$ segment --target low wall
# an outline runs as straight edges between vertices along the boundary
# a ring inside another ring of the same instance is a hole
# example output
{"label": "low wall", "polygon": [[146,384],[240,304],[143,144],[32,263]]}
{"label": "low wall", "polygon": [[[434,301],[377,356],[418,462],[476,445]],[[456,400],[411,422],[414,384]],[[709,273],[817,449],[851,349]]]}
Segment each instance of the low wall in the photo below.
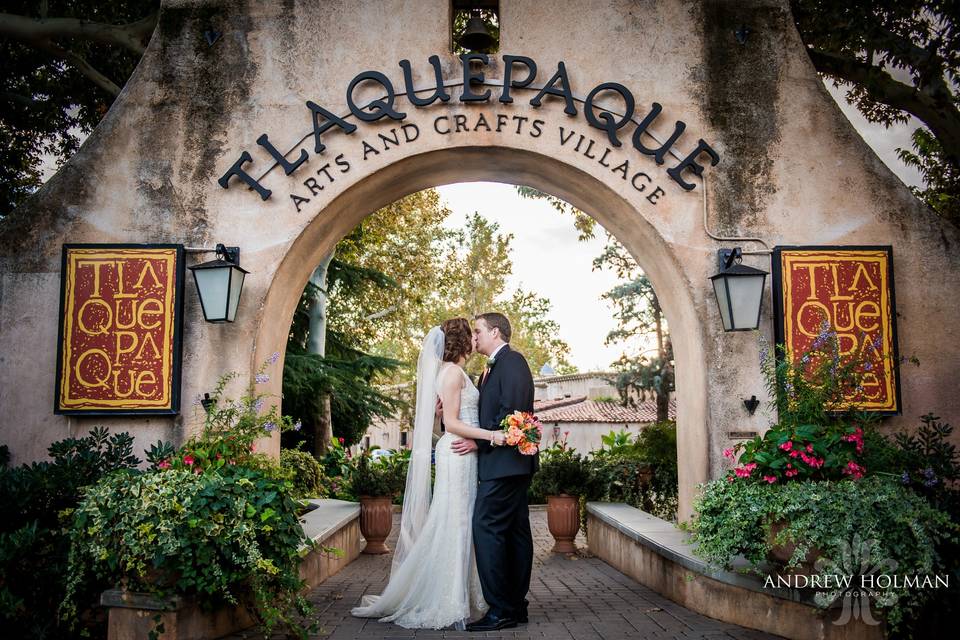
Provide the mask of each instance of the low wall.
{"label": "low wall", "polygon": [[[693,554],[694,545],[688,542],[689,535],[672,524],[625,504],[587,503],[587,538],[590,552],[620,571],[671,600],[701,614],[726,622],[798,640],[883,640],[883,625],[868,625],[857,618],[839,626],[832,623],[841,615],[838,608],[821,609],[814,604],[811,592],[794,589],[765,588],[760,577],[729,571],[715,570]],[[734,563],[735,569],[747,566],[744,561]]]}
{"label": "low wall", "polygon": [[[108,640],[143,640],[154,629],[157,615],[164,628],[159,640],[207,640],[220,637],[253,626],[256,622],[243,607],[226,607],[213,611],[202,611],[191,601],[177,597],[161,600],[148,595],[108,589],[101,597],[101,604],[109,607]],[[359,556],[361,547],[359,520],[360,506],[356,503],[334,500],[311,500],[317,507],[300,519],[306,537],[318,545],[339,549],[339,554],[305,547],[301,550],[300,577],[305,580],[307,589],[313,588],[335,574]]]}

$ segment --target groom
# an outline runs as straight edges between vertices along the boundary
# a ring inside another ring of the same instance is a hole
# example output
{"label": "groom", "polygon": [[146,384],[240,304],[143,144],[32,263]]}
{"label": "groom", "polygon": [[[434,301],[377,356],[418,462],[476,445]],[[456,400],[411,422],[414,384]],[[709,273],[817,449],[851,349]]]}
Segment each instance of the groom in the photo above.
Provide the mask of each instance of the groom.
{"label": "groom", "polygon": [[[529,589],[533,557],[533,546],[529,518],[527,496],[533,473],[538,469],[538,456],[521,455],[515,446],[495,446],[488,441],[478,440],[478,488],[473,517],[473,535],[477,566],[484,597],[491,608],[483,618],[467,626],[468,631],[490,631],[515,627],[519,622],[526,623],[528,616],[526,595]],[[511,327],[507,318],[499,313],[484,313],[476,316],[474,330],[478,351],[489,357],[487,368],[480,379],[479,422],[482,428],[496,431],[505,417],[515,411],[533,412],[534,388],[531,372],[524,356],[510,348]],[[475,448],[462,439],[453,445],[455,451]]]}

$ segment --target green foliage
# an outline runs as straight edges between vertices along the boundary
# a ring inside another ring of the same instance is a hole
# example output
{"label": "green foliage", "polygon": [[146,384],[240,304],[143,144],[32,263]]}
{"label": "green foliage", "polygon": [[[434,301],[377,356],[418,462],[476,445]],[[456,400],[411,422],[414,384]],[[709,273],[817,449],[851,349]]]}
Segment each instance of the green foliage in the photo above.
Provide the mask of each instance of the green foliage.
{"label": "green foliage", "polygon": [[[946,567],[944,558],[939,551],[944,543],[956,543],[960,529],[947,515],[890,477],[872,476],[856,482],[806,481],[774,485],[758,483],[714,481],[701,486],[702,493],[695,501],[696,516],[691,528],[696,546],[696,554],[713,564],[729,569],[733,558],[741,553],[759,574],[773,545],[793,543],[797,546],[786,566],[796,567],[812,548],[819,549],[825,559],[817,564],[817,573],[837,567],[859,566],[860,557],[844,558],[845,549],[858,548],[856,537],[869,543],[872,561],[866,567],[888,558],[895,561],[897,575],[930,575],[943,572]],[[928,590],[899,587],[876,603],[883,608],[890,631],[897,632],[905,618],[935,595]],[[775,522],[786,523],[775,539],[770,538],[770,525]]]}
{"label": "green foliage", "polygon": [[283,472],[292,484],[292,495],[296,498],[325,498],[326,494],[328,481],[320,464],[312,455],[304,451],[292,449],[281,449],[280,465]]}
{"label": "green foliage", "polygon": [[[329,355],[325,357],[296,350],[288,345],[284,368],[284,410],[309,427],[321,410],[320,403],[325,394],[330,395],[334,437],[343,438],[347,446],[358,443],[375,417],[389,416],[402,409],[402,403],[379,390],[372,382],[378,377],[393,371],[400,363],[394,360],[371,355],[350,349],[329,349],[334,353],[341,352],[341,356]],[[297,435],[291,434],[284,438],[284,445],[291,446],[301,441],[309,448],[313,448],[311,439],[314,429],[306,428]]]}
{"label": "green foliage", "polygon": [[[228,383],[239,376],[238,372],[230,372],[220,377],[210,398],[211,403],[206,412],[204,425],[200,434],[190,439],[178,450],[173,450],[170,446],[159,443],[150,450],[149,457],[155,459],[154,469],[185,469],[198,473],[221,469],[228,466],[241,465],[267,470],[272,466],[264,457],[255,455],[255,440],[269,436],[272,432],[299,431],[302,425],[288,415],[280,416],[275,404],[267,408],[268,394],[257,392],[257,385],[264,384],[269,381],[268,369],[278,361],[280,355],[276,353],[260,366],[252,383],[248,385],[239,399],[235,400],[224,396]],[[169,457],[159,458],[163,453],[170,453]]]}
{"label": "green foliage", "polygon": [[898,157],[907,165],[914,167],[920,171],[925,183],[925,188],[911,187],[911,191],[941,216],[956,225],[960,225],[960,163],[951,162],[940,141],[928,129],[918,128],[912,134],[913,151],[897,148]]}
{"label": "green foliage", "polygon": [[868,121],[887,125],[907,122],[911,114],[925,123],[927,129],[918,129],[913,136],[913,152],[898,150],[905,163],[919,168],[927,187],[913,191],[942,216],[955,224],[960,223],[960,96],[957,89],[960,75],[960,42],[956,21],[959,14],[955,2],[936,0],[886,0],[871,2],[823,2],[819,0],[791,0],[790,6],[801,37],[817,70],[833,80],[835,85],[848,87],[847,100],[856,106]]}
{"label": "green foliage", "polygon": [[72,543],[67,573],[67,592],[62,605],[63,619],[76,624],[79,612],[76,600],[77,590],[89,580],[104,581],[160,596],[178,595],[195,597],[202,606],[211,607],[227,603],[247,605],[267,631],[282,623],[302,638],[307,634],[294,620],[294,615],[307,613],[309,606],[299,594],[303,584],[298,575],[300,546],[308,543],[298,522],[296,501],[289,495],[287,485],[254,469],[232,464],[203,475],[176,469],[143,473],[120,473],[106,477],[88,491],[75,512],[70,534]]}
{"label": "green foliage", "polygon": [[[59,165],[75,152],[82,138],[99,122],[134,69],[153,30],[160,3],[123,0],[68,0],[55,3],[37,2],[7,0],[2,12],[16,15],[20,20],[5,19],[4,37],[0,37],[0,57],[4,62],[0,82],[0,123],[0,219],[40,186],[43,156],[50,154]],[[37,19],[67,18],[59,35],[38,37],[33,30]],[[104,24],[112,26],[112,34],[122,35],[123,41],[99,37],[106,34],[96,28]],[[90,21],[82,28],[79,19]]]}
{"label": "green foliage", "polygon": [[381,497],[385,496],[396,497],[405,489],[407,465],[391,461],[392,456],[373,460],[368,450],[352,459],[348,479],[351,493],[358,498],[362,496]]}
{"label": "green foliage", "polygon": [[876,418],[870,414],[852,409],[850,403],[862,389],[859,385],[865,365],[858,357],[841,357],[836,333],[825,321],[807,353],[793,355],[779,347],[780,357],[772,358],[767,344],[761,339],[761,367],[767,389],[777,410],[778,421],[763,434],[724,451],[724,456],[734,460],[739,455],[739,465],[727,474],[726,479],[733,483],[737,478],[772,483],[787,481],[862,478],[867,471],[862,459],[866,434],[873,429]]}
{"label": "green foliage", "polygon": [[634,439],[625,431],[610,433],[602,437],[603,445],[590,460],[592,500],[626,503],[666,520],[675,520],[678,502],[676,426],[673,420],[646,426]]}
{"label": "green foliage", "polygon": [[536,496],[557,496],[562,495],[583,496],[588,493],[591,479],[589,466],[586,460],[572,448],[567,446],[564,439],[556,442],[550,447],[541,451],[540,456],[540,466],[531,483],[531,493]]}
{"label": "green foliage", "polygon": [[[135,467],[140,461],[132,454],[133,437],[126,433],[109,435],[105,428],[97,427],[84,437],[67,439],[53,443],[48,450],[51,461],[0,469],[0,501],[5,510],[0,529],[0,620],[7,636],[21,638],[58,638],[70,636],[69,632],[59,624],[55,612],[64,595],[66,587],[62,569],[68,560],[69,542],[66,532],[71,515],[86,488],[108,474]],[[101,633],[103,620],[93,614],[102,584],[91,582],[78,591],[77,600],[85,611],[84,624],[90,632]]]}

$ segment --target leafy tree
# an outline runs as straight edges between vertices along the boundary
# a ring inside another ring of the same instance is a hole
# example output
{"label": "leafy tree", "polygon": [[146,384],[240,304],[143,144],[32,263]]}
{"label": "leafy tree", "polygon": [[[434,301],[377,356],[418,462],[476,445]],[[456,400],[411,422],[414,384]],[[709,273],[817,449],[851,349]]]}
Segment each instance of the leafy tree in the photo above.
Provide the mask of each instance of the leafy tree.
{"label": "leafy tree", "polygon": [[[648,393],[652,393],[656,402],[658,423],[669,419],[669,396],[674,389],[673,356],[666,320],[652,284],[623,245],[608,233],[608,243],[603,252],[594,261],[594,268],[612,269],[622,283],[602,296],[612,304],[619,327],[607,335],[606,344],[622,342],[637,344],[652,336],[655,341],[653,349],[632,355],[625,353],[613,365],[617,375],[615,383],[624,405],[634,405],[637,398],[645,399]],[[655,352],[655,357],[647,357],[651,351]]]}
{"label": "leafy tree", "polygon": [[[667,324],[652,284],[623,245],[611,234],[607,233],[607,244],[601,254],[593,262],[593,269],[612,269],[622,282],[603,296],[613,307],[619,327],[607,335],[605,344],[622,343],[631,345],[642,344],[651,336],[655,339],[655,349],[633,354],[625,352],[611,365],[617,373],[614,383],[620,394],[624,406],[634,405],[637,398],[643,399],[653,393],[657,407],[657,422],[665,422],[669,416],[669,395],[674,390],[673,357]],[[560,213],[572,216],[581,241],[593,238],[596,230],[596,222],[586,214],[559,198],[530,187],[517,186],[517,193],[525,198],[544,200]],[[646,355],[651,351],[656,351],[654,358]]]}
{"label": "leafy tree", "polygon": [[29,2],[22,0],[7,0],[0,16],[0,57],[3,61],[3,72],[0,76],[0,217],[7,214],[41,185],[43,156],[50,155],[60,164],[74,153],[80,141],[98,123],[120,91],[142,55],[156,24],[159,6],[158,1],[114,0],[101,1],[75,0]]}
{"label": "leafy tree", "polygon": [[[385,384],[411,382],[422,337],[428,328],[451,316],[472,316],[488,309],[500,309],[513,320],[515,337],[512,342],[527,355],[533,367],[552,360],[569,369],[565,356],[570,348],[557,337],[560,327],[546,317],[550,302],[524,290],[507,294],[506,279],[512,268],[509,253],[510,236],[498,234],[497,226],[475,215],[464,230],[453,232],[442,226],[450,212],[441,205],[437,191],[427,190],[406,197],[372,214],[340,242],[328,264],[324,289],[311,281],[304,290],[291,327],[284,372],[284,412],[304,422],[301,435],[284,433],[285,445],[304,438],[317,455],[328,448],[330,437],[343,437],[347,445],[358,443],[374,418],[410,413],[400,396],[383,388]],[[310,348],[318,330],[324,331],[325,353]],[[324,322],[316,322],[317,300],[325,299]],[[325,402],[328,398],[332,434],[325,434]],[[471,365],[477,369],[482,366],[477,358]]]}
{"label": "leafy tree", "polygon": [[834,80],[835,85],[848,87],[847,99],[858,108],[868,121],[889,125],[907,122],[909,114],[915,116],[927,126],[913,132],[913,151],[899,150],[902,160],[920,170],[926,182],[926,189],[914,189],[915,194],[953,224],[960,224],[960,99],[957,94],[960,71],[960,34],[955,23],[960,13],[956,0],[884,0],[872,2],[809,0],[791,0],[790,4],[797,27],[816,70]]}
{"label": "leafy tree", "polygon": [[[508,293],[507,278],[512,272],[510,245],[513,235],[499,233],[499,226],[475,213],[447,244],[445,254],[438,269],[438,282],[440,287],[430,319],[432,324],[437,324],[445,318],[461,316],[471,319],[477,314],[488,311],[500,311],[510,319],[512,329],[511,346],[524,354],[532,370],[536,371],[549,361],[560,372],[571,372],[575,370],[567,359],[569,347],[559,336],[560,326],[548,317],[551,306],[550,300],[520,289]],[[467,368],[472,373],[479,373],[483,360],[474,358]]]}

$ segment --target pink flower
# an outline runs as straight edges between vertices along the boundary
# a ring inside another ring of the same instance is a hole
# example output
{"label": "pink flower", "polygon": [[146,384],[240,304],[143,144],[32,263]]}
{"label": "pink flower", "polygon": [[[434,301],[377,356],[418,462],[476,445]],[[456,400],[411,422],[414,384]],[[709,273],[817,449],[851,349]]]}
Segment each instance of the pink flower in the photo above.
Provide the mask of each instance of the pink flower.
{"label": "pink flower", "polygon": [[765,476],[767,475],[763,476],[763,480],[764,480],[771,484],[776,482],[778,477],[774,476]]}
{"label": "pink flower", "polygon": [[787,463],[786,466],[788,469],[792,468],[792,464],[791,463]]}
{"label": "pink flower", "polygon": [[201,468],[198,467],[194,469],[194,473],[197,475],[201,474],[202,472]]}
{"label": "pink flower", "polygon": [[157,465],[159,469],[167,469],[171,467],[171,465],[169,461],[165,459],[158,463],[158,465]]}
{"label": "pink flower", "polygon": [[749,463],[734,469],[735,474],[739,477],[749,477],[754,469],[757,467],[756,463]]}
{"label": "pink flower", "polygon": [[779,445],[779,448],[785,451],[790,451],[792,448],[793,444],[791,440],[789,440]]}
{"label": "pink flower", "polygon": [[853,461],[849,461],[843,471],[844,474],[851,475],[854,479],[858,479],[863,477],[866,471],[865,467]]}
{"label": "pink flower", "polygon": [[727,458],[732,459],[734,458],[734,453],[732,448],[728,448],[723,450],[723,456]]}
{"label": "pink flower", "polygon": [[790,456],[793,458],[796,458],[801,455],[801,452],[798,450],[794,450],[790,452]]}
{"label": "pink flower", "polygon": [[194,457],[188,454],[183,457],[183,461],[185,465],[189,466],[193,465],[195,461]]}
{"label": "pink flower", "polygon": [[797,469],[788,469],[784,474],[788,477],[792,477],[796,476],[799,472]]}
{"label": "pink flower", "polygon": [[812,453],[814,450],[813,445],[810,443],[809,442],[806,446],[806,451],[810,453]]}
{"label": "pink flower", "polygon": [[735,481],[735,477],[733,476],[727,476],[728,482],[732,482],[731,483]]}

